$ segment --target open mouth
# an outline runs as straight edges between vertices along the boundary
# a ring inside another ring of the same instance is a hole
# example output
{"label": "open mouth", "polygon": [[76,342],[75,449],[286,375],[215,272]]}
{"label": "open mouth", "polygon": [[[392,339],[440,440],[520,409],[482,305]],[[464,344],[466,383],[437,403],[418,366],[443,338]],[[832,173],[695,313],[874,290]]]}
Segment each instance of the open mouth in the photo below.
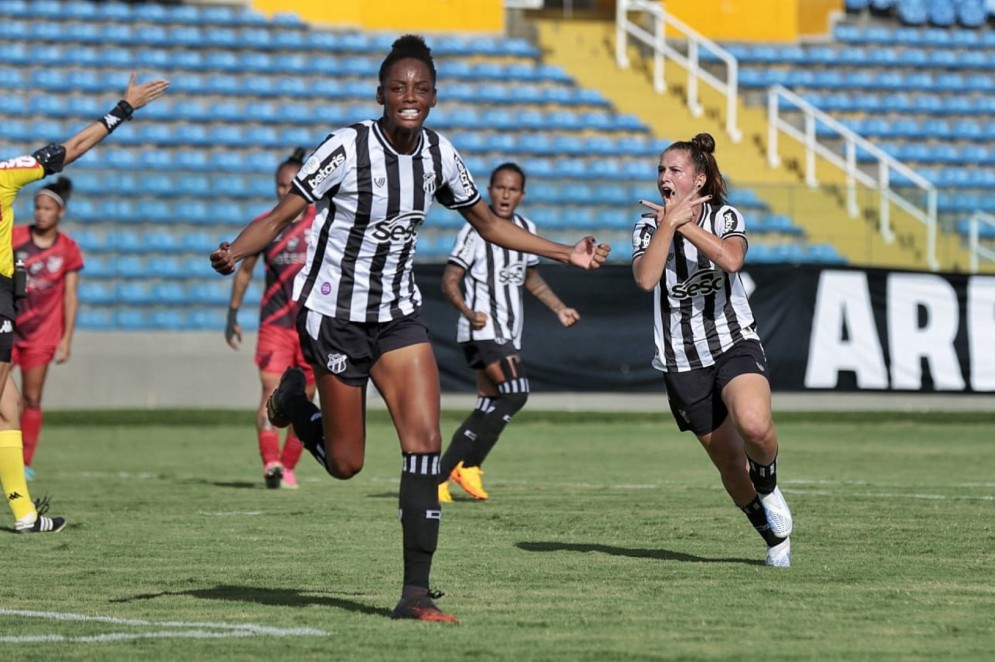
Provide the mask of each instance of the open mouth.
{"label": "open mouth", "polygon": [[407,120],[415,120],[419,117],[420,113],[417,109],[404,109],[399,112],[400,118]]}
{"label": "open mouth", "polygon": [[660,189],[662,196],[666,199],[672,198],[675,192],[670,186],[661,186]]}

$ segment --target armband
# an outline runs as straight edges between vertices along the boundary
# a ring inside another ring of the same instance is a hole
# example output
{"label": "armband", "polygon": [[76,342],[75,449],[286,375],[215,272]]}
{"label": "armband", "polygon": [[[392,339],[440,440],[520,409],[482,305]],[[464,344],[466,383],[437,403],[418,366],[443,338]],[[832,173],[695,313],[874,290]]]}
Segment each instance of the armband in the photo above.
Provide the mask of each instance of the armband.
{"label": "armband", "polygon": [[131,120],[135,109],[125,100],[120,100],[112,110],[98,120],[106,128],[109,133],[113,132],[122,122]]}
{"label": "armband", "polygon": [[42,165],[47,175],[59,173],[63,170],[66,154],[66,148],[63,144],[52,143],[34,152],[32,156]]}

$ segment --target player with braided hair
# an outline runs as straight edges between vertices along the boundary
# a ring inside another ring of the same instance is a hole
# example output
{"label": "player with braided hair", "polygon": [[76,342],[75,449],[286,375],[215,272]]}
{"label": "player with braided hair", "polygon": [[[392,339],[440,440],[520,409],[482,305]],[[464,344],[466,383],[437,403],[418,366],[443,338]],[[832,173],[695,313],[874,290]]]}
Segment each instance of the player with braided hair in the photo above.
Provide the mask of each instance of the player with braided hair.
{"label": "player with braided hair", "polygon": [[66,525],[63,517],[48,517],[36,508],[28,493],[25,476],[22,435],[19,422],[21,405],[19,393],[10,376],[16,316],[15,298],[23,297],[22,272],[15,273],[12,240],[12,231],[14,223],[13,202],[20,189],[25,185],[61,171],[103,140],[124,122],[130,120],[134,112],[161,96],[169,86],[167,80],[154,80],[138,85],[136,75],[132,74],[123,98],[107,114],[85,127],[64,143],[53,143],[30,154],[0,162],[0,482],[15,519],[15,530],[23,533],[58,532]]}
{"label": "player with braided hair", "polygon": [[706,133],[670,145],[660,156],[657,183],[663,204],[639,201],[651,210],[636,225],[633,232],[633,272],[638,288],[654,292],[656,353],[653,366],[663,371],[669,405],[681,431],[692,430],[718,470],[726,490],[767,544],[766,565],[790,567],[790,536],[793,526],[791,512],[777,485],[778,440],[772,419],[770,386],[767,375],[767,362],[740,273],[748,248],[745,219],[738,209],[725,203],[726,185],[714,156],[714,138]]}
{"label": "player with braided hair", "polygon": [[305,447],[334,478],[349,479],[364,467],[366,388],[370,378],[386,402],[400,441],[402,459],[399,498],[405,576],[400,598],[391,616],[443,623],[457,620],[436,606],[428,585],[441,517],[438,493],[441,440],[439,375],[428,332],[420,317],[421,295],[414,281],[413,260],[418,232],[434,200],[459,212],[488,241],[521,252],[536,254],[587,269],[598,268],[610,249],[588,236],[573,246],[554,243],[495,217],[480,197],[472,177],[455,148],[444,136],[423,126],[437,99],[435,64],[431,52],[421,37],[407,34],[396,40],[380,67],[376,99],[384,109],[382,116],[333,131],[305,162],[289,192],[269,214],[247,226],[231,244],[223,243],[211,256],[212,266],[222,274],[231,273],[240,259],[258,252],[311,203],[318,205],[305,265],[296,278],[295,294],[302,307],[296,324],[304,355],[315,371],[320,410],[306,396],[304,371],[289,368],[268,402],[269,421],[278,426],[292,425]]}
{"label": "player with braided hair", "polygon": [[[279,432],[267,419],[266,402],[279,383],[280,377],[288,367],[299,367],[304,370],[307,380],[307,396],[314,397],[314,374],[303,356],[295,325],[299,307],[293,297],[294,280],[306,259],[307,241],[315,215],[315,207],[310,205],[262,251],[244,258],[233,280],[224,338],[233,349],[238,350],[242,340],[242,329],[236,318],[258,258],[262,256],[265,266],[265,288],[260,306],[255,362],[259,370],[262,393],[256,416],[258,446],[263,466],[264,484],[271,489],[278,488],[297,489],[295,469],[303,447],[291,428],[287,432],[282,450],[279,443]],[[277,201],[285,196],[302,166],[306,150],[299,147],[277,167],[275,174]]]}
{"label": "player with braided hair", "polygon": [[[560,300],[538,272],[538,256],[501,248],[485,241],[468,225],[461,229],[443,275],[442,290],[448,300],[460,313],[456,335],[469,366],[475,371],[478,398],[474,409],[456,431],[442,458],[439,497],[442,503],[453,501],[449,486],[449,477],[476,500],[486,500],[489,496],[482,484],[482,465],[508,423],[527,402],[530,386],[520,355],[524,310],[522,294],[523,287],[552,311],[563,326],[570,327],[580,320],[580,314]],[[515,212],[525,196],[526,173],[516,163],[499,164],[492,172],[488,190],[491,211],[499,218],[535,233],[535,223]],[[460,286],[461,280],[465,288],[465,296]]]}
{"label": "player with braided hair", "polygon": [[59,177],[56,182],[46,185],[37,192],[34,201],[34,224],[14,227],[12,239],[15,259],[26,271],[26,295],[18,304],[12,362],[20,368],[23,405],[21,419],[25,470],[29,481],[35,477],[32,462],[39,439],[43,418],[41,403],[50,363],[62,364],[69,361],[78,305],[78,288],[83,257],[75,241],[58,227],[67,210],[72,191],[72,181],[67,177]]}

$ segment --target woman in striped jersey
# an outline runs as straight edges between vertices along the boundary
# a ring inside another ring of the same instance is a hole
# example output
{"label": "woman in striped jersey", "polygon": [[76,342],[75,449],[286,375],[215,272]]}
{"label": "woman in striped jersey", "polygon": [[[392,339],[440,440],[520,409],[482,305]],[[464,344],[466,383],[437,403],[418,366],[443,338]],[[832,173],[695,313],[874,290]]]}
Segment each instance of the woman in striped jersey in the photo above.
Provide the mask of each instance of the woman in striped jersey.
{"label": "woman in striped jersey", "polygon": [[[539,257],[488,244],[469,224],[461,229],[443,276],[442,289],[447,299],[460,313],[457,329],[457,337],[469,367],[475,371],[478,397],[475,408],[456,431],[442,459],[439,497],[441,502],[453,502],[448,483],[450,477],[475,499],[486,500],[489,496],[483,486],[481,465],[514,415],[526,404],[529,392],[529,381],[520,357],[524,307],[522,287],[553,311],[563,326],[570,327],[580,320],[579,312],[561,301],[538,272]],[[515,212],[525,196],[526,173],[516,163],[503,163],[492,171],[488,191],[491,211],[498,217],[534,233],[537,229],[532,221]],[[465,285],[466,295],[461,290],[460,282]]]}
{"label": "woman in striped jersey", "polygon": [[693,431],[719,471],[724,487],[767,543],[767,565],[790,567],[791,513],[776,483],[777,436],[772,420],[770,387],[766,372],[766,360],[740,274],[748,248],[744,218],[737,208],[725,204],[726,185],[714,156],[715,140],[707,133],[669,146],[660,156],[657,183],[663,204],[639,201],[651,210],[636,224],[633,234],[633,273],[639,289],[654,292],[656,354],[653,365],[663,372],[670,406],[681,431]]}
{"label": "woman in striped jersey", "polygon": [[318,206],[304,267],[296,278],[295,298],[303,305],[296,324],[305,357],[314,369],[321,406],[320,412],[306,396],[304,372],[289,368],[268,403],[269,420],[280,428],[292,424],[305,447],[334,478],[349,479],[364,467],[366,387],[370,378],[385,401],[400,439],[402,462],[399,501],[405,575],[400,599],[392,613],[392,617],[452,623],[457,618],[438,609],[429,590],[429,577],[441,519],[438,492],[441,441],[439,375],[428,332],[419,315],[421,296],[413,278],[413,258],[418,231],[434,200],[461,213],[485,240],[511,249],[539,255],[587,269],[598,268],[610,249],[588,236],[573,246],[554,243],[495,217],[480,197],[472,177],[453,145],[442,135],[423,126],[436,100],[436,72],[431,52],[421,37],[407,34],[396,40],[380,68],[376,100],[384,108],[382,117],[334,130],[306,161],[289,192],[268,215],[246,227],[231,244],[223,243],[211,256],[212,266],[222,274],[232,273],[239,259],[257,253],[310,204]]}

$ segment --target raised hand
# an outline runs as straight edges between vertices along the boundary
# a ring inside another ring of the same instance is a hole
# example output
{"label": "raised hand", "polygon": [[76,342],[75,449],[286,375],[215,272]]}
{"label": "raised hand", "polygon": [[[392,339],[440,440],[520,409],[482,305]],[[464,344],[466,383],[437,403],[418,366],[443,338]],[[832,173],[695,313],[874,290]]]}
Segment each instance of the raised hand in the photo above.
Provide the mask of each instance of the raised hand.
{"label": "raised hand", "polygon": [[598,244],[593,236],[587,236],[581,240],[574,246],[574,250],[570,257],[570,264],[583,269],[597,269],[603,264],[611,250],[610,244]]}
{"label": "raised hand", "polygon": [[699,205],[711,199],[711,195],[698,196],[698,190],[693,190],[682,198],[664,205],[646,200],[639,200],[640,204],[652,210],[658,227],[666,223],[675,231],[683,225],[696,220],[696,211]]}
{"label": "raised hand", "polygon": [[129,83],[123,99],[130,104],[134,109],[138,109],[144,106],[161,96],[165,92],[169,85],[169,81],[162,79],[153,80],[136,86],[137,79],[137,75],[133,72],[130,77]]}

